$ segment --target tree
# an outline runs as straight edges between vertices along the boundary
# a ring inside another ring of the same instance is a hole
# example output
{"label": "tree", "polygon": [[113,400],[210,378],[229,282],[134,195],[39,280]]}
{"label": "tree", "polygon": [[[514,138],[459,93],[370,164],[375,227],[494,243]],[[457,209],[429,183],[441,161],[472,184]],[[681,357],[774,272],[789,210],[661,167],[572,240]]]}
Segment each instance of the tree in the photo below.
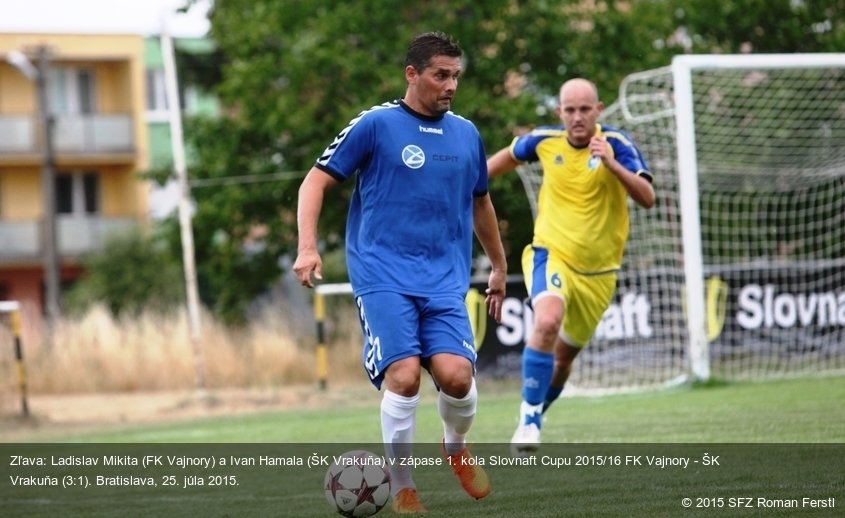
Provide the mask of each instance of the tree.
{"label": "tree", "polygon": [[86,273],[65,296],[65,303],[71,314],[82,314],[94,303],[104,303],[115,318],[138,315],[146,310],[166,312],[178,307],[184,299],[183,275],[180,263],[168,252],[162,240],[153,236],[145,237],[139,232],[133,232],[109,240],[102,251],[90,254],[83,258],[83,267]]}
{"label": "tree", "polygon": [[[194,223],[203,300],[235,322],[242,308],[279,274],[278,256],[296,253],[295,209],[299,177],[278,180],[278,172],[305,173],[336,133],[363,108],[401,96],[405,87],[402,71],[405,46],[416,33],[439,29],[457,38],[465,50],[466,62],[454,109],[477,124],[490,153],[508,143],[521,128],[557,121],[551,108],[562,80],[581,75],[595,80],[606,103],[614,101],[620,81],[630,73],[669,64],[673,54],[688,52],[738,52],[750,47],[754,51],[817,51],[844,48],[843,0],[746,1],[710,2],[702,0],[551,1],[547,0],[436,0],[409,4],[386,0],[333,1],[228,0],[215,3],[211,16],[212,33],[222,60],[218,94],[226,111],[223,119],[195,121],[185,128],[199,161],[191,169],[192,179],[203,181],[245,176],[269,178],[267,182],[226,184],[194,189],[197,211]],[[521,249],[531,239],[532,217],[516,175],[508,175],[491,186],[512,270],[518,272]],[[320,224],[326,252],[342,247],[343,226],[350,186],[331,191]]]}

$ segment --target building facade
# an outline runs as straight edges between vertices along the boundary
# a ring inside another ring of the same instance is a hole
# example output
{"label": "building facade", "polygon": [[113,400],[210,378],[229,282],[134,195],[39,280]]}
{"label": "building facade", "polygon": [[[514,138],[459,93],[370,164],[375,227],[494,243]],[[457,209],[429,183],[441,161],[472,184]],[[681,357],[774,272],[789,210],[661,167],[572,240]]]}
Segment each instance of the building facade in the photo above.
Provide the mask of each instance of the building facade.
{"label": "building facade", "polygon": [[149,184],[137,175],[148,168],[149,152],[145,100],[145,42],[140,35],[0,34],[0,299],[21,301],[25,322],[41,321],[45,305],[45,247],[49,246],[44,230],[48,216],[43,199],[42,168],[46,157],[38,84],[20,65],[20,53],[34,64],[39,49],[46,49],[48,57],[45,88],[53,124],[52,139],[55,199],[55,250],[58,258],[60,285],[68,286],[81,275],[81,259],[85,253],[99,250],[109,237],[147,225],[149,210]]}

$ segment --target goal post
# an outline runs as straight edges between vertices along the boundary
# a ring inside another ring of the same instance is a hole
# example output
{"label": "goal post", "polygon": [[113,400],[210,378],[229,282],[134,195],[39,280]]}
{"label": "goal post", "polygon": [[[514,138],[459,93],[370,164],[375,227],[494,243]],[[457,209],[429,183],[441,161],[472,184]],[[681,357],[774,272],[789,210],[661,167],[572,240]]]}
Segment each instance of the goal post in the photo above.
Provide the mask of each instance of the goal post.
{"label": "goal post", "polygon": [[[717,377],[731,381],[845,371],[845,53],[821,54],[678,55],[669,66],[630,74],[621,83],[617,101],[604,110],[601,121],[631,133],[652,169],[658,203],[649,211],[630,202],[630,235],[616,295],[589,346],[582,353],[568,385],[577,388],[636,388]],[[542,172],[535,163],[517,168],[532,206],[542,184]]]}
{"label": "goal post", "polygon": [[[826,106],[820,105],[820,109],[838,112],[842,121],[845,98],[841,94],[845,64],[845,54],[835,54],[754,54],[732,55],[684,55],[673,58],[671,67],[674,89],[678,176],[678,186],[681,208],[681,232],[684,250],[684,277],[686,288],[687,321],[691,369],[695,378],[704,379],[710,378],[710,361],[705,320],[704,266],[701,238],[701,206],[699,198],[698,158],[696,136],[699,129],[696,125],[695,115],[698,96],[711,94],[703,78],[707,72],[720,73],[743,77],[750,91],[755,81],[767,82],[772,74],[792,74],[796,79],[816,77],[831,84],[816,82],[804,87],[791,87],[792,98],[776,97],[773,91],[769,101],[774,105],[784,103],[779,113],[788,118],[789,102],[799,103],[806,93],[839,87],[838,106],[835,102]],[[703,92],[699,92],[693,79],[694,72],[700,76]],[[760,113],[750,109],[743,116],[755,117]],[[712,145],[709,141],[700,145]],[[756,93],[765,96],[765,91]],[[773,132],[778,128],[770,127]]]}

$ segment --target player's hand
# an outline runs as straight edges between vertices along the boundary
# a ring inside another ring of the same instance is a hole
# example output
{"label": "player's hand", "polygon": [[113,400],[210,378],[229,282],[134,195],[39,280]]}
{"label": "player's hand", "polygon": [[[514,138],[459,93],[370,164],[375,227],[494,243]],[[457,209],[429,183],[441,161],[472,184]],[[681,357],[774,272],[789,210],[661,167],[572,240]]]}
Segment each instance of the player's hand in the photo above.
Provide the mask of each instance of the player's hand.
{"label": "player's hand", "polygon": [[293,265],[293,269],[299,281],[302,285],[310,288],[314,288],[314,279],[318,280],[322,280],[322,262],[319,253],[315,250],[306,250],[299,253]]}
{"label": "player's hand", "polygon": [[488,281],[488,287],[485,291],[486,295],[485,301],[488,307],[488,314],[493,317],[497,323],[501,322],[502,307],[503,301],[506,291],[506,273],[502,270],[493,269],[490,274]]}
{"label": "player's hand", "polygon": [[604,161],[608,155],[608,146],[607,142],[605,138],[600,136],[593,136],[590,141],[589,146],[591,153],[591,155]]}

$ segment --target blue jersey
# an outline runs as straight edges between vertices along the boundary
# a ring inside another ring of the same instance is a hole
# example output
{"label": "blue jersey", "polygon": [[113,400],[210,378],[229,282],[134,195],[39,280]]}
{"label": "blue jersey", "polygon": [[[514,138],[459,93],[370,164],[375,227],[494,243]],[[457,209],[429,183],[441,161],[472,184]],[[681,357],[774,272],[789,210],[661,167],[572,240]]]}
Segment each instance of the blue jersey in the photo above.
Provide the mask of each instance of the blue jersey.
{"label": "blue jersey", "polygon": [[351,283],[356,296],[377,291],[390,291],[415,296],[457,294],[463,297],[468,289],[472,254],[473,218],[473,198],[487,194],[487,171],[484,147],[476,127],[469,121],[450,112],[438,117],[428,117],[415,112],[401,101],[392,101],[369,109],[358,115],[334,140],[315,165],[341,182],[355,175],[355,188],[350,203],[346,231],[347,263]]}

